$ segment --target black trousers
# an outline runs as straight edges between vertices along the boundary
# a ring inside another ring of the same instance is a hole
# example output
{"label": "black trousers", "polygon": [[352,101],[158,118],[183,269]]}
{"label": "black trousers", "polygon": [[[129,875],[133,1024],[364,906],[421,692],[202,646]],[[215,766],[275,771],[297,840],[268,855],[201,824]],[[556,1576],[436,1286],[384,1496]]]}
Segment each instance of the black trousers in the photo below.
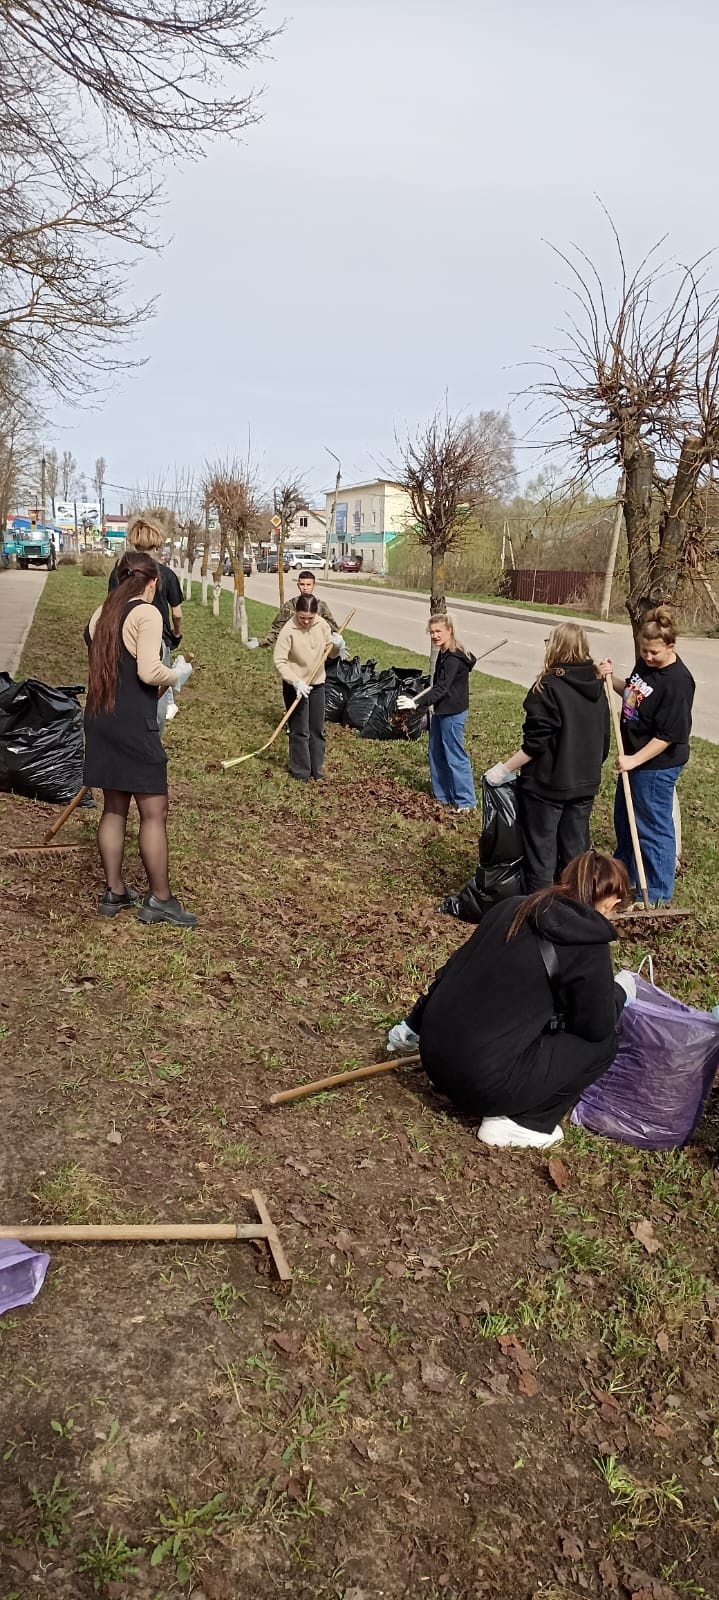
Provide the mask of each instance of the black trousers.
{"label": "black trousers", "polygon": [[[317,779],[322,777],[325,751],[325,684],[312,686],[309,698],[302,698],[299,705],[289,721],[289,755],[290,771],[293,777],[304,780],[311,778]],[[285,706],[288,710],[296,698],[296,692],[291,685],[283,681],[282,686]]]}
{"label": "black trousers", "polygon": [[[613,1063],[617,1049],[616,1032],[600,1042],[588,1041],[566,1032],[542,1034],[522,1055],[507,1064],[506,1072],[494,1068],[489,1074],[483,1064],[481,1046],[477,1050],[476,1073],[466,1073],[460,1085],[446,1074],[445,1063],[425,1059],[420,1040],[420,1052],[425,1070],[438,1092],[448,1095],[460,1111],[469,1117],[506,1117],[534,1131],[550,1133],[579,1099],[584,1089],[601,1077]],[[420,1027],[419,1006],[407,1018],[409,1026]]]}
{"label": "black trousers", "polygon": [[526,895],[556,882],[567,863],[590,849],[589,822],[593,805],[593,797],[562,801],[554,801],[541,797],[525,787],[520,779],[518,786],[519,815],[524,851],[522,874],[522,890]]}

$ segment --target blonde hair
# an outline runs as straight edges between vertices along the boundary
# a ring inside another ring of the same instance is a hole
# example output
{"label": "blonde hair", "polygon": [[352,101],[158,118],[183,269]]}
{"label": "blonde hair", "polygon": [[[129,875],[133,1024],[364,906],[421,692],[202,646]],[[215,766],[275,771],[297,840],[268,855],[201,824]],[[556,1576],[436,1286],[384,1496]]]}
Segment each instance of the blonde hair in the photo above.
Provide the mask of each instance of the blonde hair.
{"label": "blonde hair", "polygon": [[129,519],[126,535],[127,544],[140,551],[152,551],[162,548],[166,542],[166,534],[157,523],[144,514],[137,514]]}
{"label": "blonde hair", "polygon": [[661,639],[664,645],[670,648],[674,647],[677,637],[677,630],[673,613],[667,605],[660,605],[646,613],[639,631],[639,640],[655,641]]}
{"label": "blonde hair", "polygon": [[585,630],[577,624],[569,622],[557,625],[547,641],[543,666],[532,687],[539,692],[542,692],[544,675],[550,673],[557,667],[564,664],[592,661],[588,640]]}
{"label": "blonde hair", "polygon": [[442,624],[447,627],[450,637],[448,648],[453,651],[463,651],[464,647],[456,636],[454,620],[448,613],[436,613],[430,617],[427,627],[428,634],[432,627],[437,624]]}

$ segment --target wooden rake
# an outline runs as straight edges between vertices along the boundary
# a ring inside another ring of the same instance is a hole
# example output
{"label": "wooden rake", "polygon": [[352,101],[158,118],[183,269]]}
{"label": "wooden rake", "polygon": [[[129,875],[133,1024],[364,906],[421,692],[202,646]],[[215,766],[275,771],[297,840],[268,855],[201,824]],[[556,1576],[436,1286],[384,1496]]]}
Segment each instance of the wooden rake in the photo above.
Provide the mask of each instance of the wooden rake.
{"label": "wooden rake", "polygon": [[[223,771],[261,755],[270,748],[301,702],[302,696],[298,695],[286,713],[269,739],[258,749],[242,756],[222,761],[221,766]],[[330,654],[334,646],[330,645],[307,681],[311,684]],[[343,634],[355,613],[355,607],[348,614],[338,631]]]}
{"label": "wooden rake", "polygon": [[206,1223],[108,1224],[64,1225],[49,1224],[0,1226],[0,1238],[9,1238],[31,1244],[39,1242],[72,1243],[140,1242],[193,1242],[238,1241],[266,1243],[281,1287],[288,1293],[292,1283],[292,1273],[263,1194],[256,1189],[240,1197],[253,1202],[259,1220],[251,1223]]}
{"label": "wooden rake", "polygon": [[27,846],[16,846],[7,848],[0,852],[1,857],[32,854],[54,854],[80,850],[87,847],[87,842],[68,845],[53,845],[53,840],[70,817],[82,802],[90,790],[88,786],[82,786],[38,844]]}
{"label": "wooden rake", "polygon": [[348,1084],[390,1072],[404,1066],[421,1067],[421,1059],[419,1054],[398,1054],[389,1060],[330,1076],[283,1091],[272,1094],[269,1098],[269,1105],[274,1106],[294,1101],[316,1093],[343,1087]]}

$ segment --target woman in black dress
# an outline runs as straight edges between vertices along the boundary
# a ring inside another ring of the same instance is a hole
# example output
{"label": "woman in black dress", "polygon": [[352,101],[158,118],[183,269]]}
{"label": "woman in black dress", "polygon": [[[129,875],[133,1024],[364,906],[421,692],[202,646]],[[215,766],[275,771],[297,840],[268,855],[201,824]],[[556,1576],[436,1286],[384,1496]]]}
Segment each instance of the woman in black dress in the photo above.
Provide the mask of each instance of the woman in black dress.
{"label": "woman in black dress", "polygon": [[171,895],[168,876],[168,846],[166,826],[168,808],[167,759],[160,737],[157,718],[158,692],[186,681],[192,667],[170,668],[162,663],[162,617],[152,604],[158,580],[158,566],[149,553],[129,550],[117,564],[118,585],[91,618],[85,635],[89,648],[89,683],[85,722],[85,784],[103,790],[104,808],[98,831],[98,844],[107,885],[97,910],[110,917],[138,902],[138,895],[125,885],[122,872],[127,816],[133,795],[140,815],[139,850],[150,888],[137,913],[142,922],[170,922],[181,927],[194,927],[198,920]]}

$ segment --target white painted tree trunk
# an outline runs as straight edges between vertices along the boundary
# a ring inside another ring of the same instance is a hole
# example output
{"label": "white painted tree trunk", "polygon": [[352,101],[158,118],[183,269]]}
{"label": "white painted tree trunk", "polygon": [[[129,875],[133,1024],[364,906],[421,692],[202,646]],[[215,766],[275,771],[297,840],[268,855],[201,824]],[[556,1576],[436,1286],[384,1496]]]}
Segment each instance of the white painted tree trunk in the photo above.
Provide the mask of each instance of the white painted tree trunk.
{"label": "white painted tree trunk", "polygon": [[221,585],[215,584],[213,587],[213,600],[212,607],[214,616],[219,618],[220,610],[220,605]]}
{"label": "white painted tree trunk", "polygon": [[201,582],[202,605],[207,608],[208,602],[209,574],[203,574]]}
{"label": "white painted tree trunk", "polygon": [[185,597],[188,601],[192,599],[192,577],[188,570],[185,577]]}
{"label": "white painted tree trunk", "polygon": [[235,590],[233,598],[233,607],[232,630],[240,633],[241,642],[246,645],[248,638],[248,628],[245,597]]}

